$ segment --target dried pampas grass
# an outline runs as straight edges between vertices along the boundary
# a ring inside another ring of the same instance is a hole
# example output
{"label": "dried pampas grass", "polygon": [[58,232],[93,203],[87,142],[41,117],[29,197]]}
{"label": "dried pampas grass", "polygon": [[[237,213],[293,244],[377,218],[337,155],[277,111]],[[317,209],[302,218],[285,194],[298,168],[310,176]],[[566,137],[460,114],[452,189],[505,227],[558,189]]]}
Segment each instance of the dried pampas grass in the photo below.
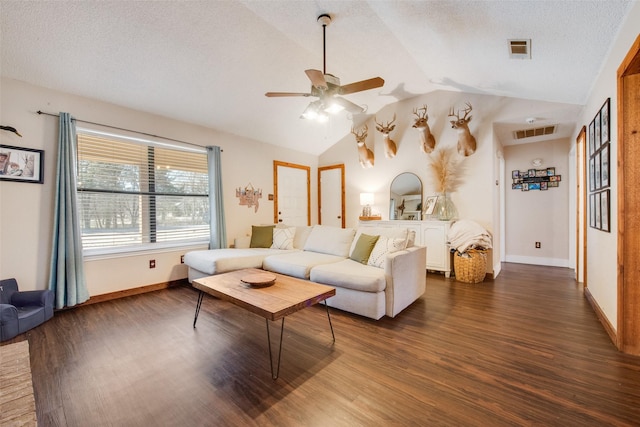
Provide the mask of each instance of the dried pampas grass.
{"label": "dried pampas grass", "polygon": [[429,157],[430,163],[429,164],[435,186],[436,193],[445,193],[455,191],[461,182],[462,178],[462,169],[459,157],[453,148],[439,148],[431,153]]}

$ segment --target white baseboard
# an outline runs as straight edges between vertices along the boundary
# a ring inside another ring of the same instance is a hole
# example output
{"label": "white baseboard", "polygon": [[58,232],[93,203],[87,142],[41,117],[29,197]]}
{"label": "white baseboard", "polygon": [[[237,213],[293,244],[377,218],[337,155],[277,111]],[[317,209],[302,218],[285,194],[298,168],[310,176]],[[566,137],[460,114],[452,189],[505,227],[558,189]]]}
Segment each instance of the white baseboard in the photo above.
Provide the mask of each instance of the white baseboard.
{"label": "white baseboard", "polygon": [[505,260],[507,262],[519,263],[524,264],[540,265],[558,267],[563,267],[567,268],[570,267],[570,263],[568,259],[547,258],[541,257],[520,256],[514,255],[506,255]]}

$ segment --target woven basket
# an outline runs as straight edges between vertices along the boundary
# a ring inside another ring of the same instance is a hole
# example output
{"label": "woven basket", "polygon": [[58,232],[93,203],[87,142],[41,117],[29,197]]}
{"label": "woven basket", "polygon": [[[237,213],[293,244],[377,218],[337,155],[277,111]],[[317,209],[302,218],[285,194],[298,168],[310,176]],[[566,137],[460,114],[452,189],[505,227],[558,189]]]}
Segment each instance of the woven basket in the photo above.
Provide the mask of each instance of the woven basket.
{"label": "woven basket", "polygon": [[486,273],[486,251],[473,249],[471,249],[462,254],[457,251],[454,255],[454,269],[456,280],[467,283],[478,283],[484,280]]}

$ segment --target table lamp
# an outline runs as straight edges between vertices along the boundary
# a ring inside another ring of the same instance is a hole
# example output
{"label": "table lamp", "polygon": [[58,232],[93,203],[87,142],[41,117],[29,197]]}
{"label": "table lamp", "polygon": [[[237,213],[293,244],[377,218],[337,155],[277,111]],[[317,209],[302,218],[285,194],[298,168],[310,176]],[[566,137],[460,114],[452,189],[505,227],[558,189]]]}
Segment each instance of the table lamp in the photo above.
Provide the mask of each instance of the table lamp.
{"label": "table lamp", "polygon": [[371,206],[374,202],[374,194],[372,193],[360,193],[360,205],[363,206],[362,216],[365,217],[370,217],[371,215]]}

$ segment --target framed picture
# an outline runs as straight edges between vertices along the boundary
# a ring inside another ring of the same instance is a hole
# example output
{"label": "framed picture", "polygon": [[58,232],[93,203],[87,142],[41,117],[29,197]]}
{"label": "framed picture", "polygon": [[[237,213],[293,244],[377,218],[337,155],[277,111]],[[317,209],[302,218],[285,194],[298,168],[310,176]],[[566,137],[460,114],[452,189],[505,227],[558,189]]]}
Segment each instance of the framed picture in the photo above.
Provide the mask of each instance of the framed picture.
{"label": "framed picture", "polygon": [[430,196],[425,199],[424,206],[425,206],[424,210],[424,214],[427,215],[432,215],[434,211],[437,199],[437,196]]}
{"label": "framed picture", "polygon": [[528,177],[535,177],[536,171],[535,169],[529,169],[528,172]]}
{"label": "framed picture", "polygon": [[590,178],[589,181],[590,181],[589,185],[590,191],[594,191],[595,189],[595,162],[593,157],[589,161],[589,174]]}
{"label": "framed picture", "polygon": [[596,193],[594,194],[595,202],[594,201],[595,209],[595,223],[594,227],[599,229],[600,227],[601,229],[601,193]]}
{"label": "framed picture", "polygon": [[595,155],[594,159],[595,173],[594,171],[595,177],[595,185],[594,189],[596,190],[601,188],[601,153],[599,152]]}
{"label": "framed picture", "polygon": [[520,174],[519,170],[513,170],[512,173],[512,179],[517,179],[519,178],[519,174]]}
{"label": "framed picture", "polygon": [[589,156],[593,155],[593,154],[595,150],[595,125],[594,121],[592,121],[589,126]]}
{"label": "framed picture", "polygon": [[546,175],[549,176],[554,176],[555,174],[555,168],[547,168]]}
{"label": "framed picture", "polygon": [[607,99],[601,108],[600,112],[601,126],[601,143],[603,144],[609,142],[610,138],[609,136],[610,130],[609,118],[610,114],[609,108],[610,102],[610,98]]}
{"label": "framed picture", "polygon": [[540,182],[540,190],[547,190],[548,188],[548,182],[544,181],[542,182]]}
{"label": "framed picture", "polygon": [[610,216],[609,190],[606,190],[600,193],[600,205],[601,218],[600,229],[603,231],[610,232],[609,216]]}
{"label": "framed picture", "polygon": [[608,144],[603,145],[602,149],[600,153],[601,165],[601,187],[609,187],[609,144]]}
{"label": "framed picture", "polygon": [[600,148],[601,142],[601,121],[600,112],[598,112],[594,120],[595,124],[595,137],[594,150],[598,150]]}
{"label": "framed picture", "polygon": [[43,184],[44,180],[44,151],[40,150],[18,147],[4,145],[0,145],[0,180]]}
{"label": "framed picture", "polygon": [[595,228],[595,194],[590,194],[589,197],[589,208],[590,227]]}

